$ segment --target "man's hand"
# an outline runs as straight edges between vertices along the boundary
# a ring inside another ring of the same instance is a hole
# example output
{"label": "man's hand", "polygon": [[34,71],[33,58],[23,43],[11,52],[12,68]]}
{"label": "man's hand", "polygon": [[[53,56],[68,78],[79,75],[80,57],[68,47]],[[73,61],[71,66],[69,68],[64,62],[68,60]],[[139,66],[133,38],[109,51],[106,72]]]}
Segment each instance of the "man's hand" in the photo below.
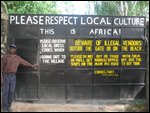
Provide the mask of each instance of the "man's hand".
{"label": "man's hand", "polygon": [[38,64],[36,64],[32,65],[33,68],[37,70],[39,66]]}

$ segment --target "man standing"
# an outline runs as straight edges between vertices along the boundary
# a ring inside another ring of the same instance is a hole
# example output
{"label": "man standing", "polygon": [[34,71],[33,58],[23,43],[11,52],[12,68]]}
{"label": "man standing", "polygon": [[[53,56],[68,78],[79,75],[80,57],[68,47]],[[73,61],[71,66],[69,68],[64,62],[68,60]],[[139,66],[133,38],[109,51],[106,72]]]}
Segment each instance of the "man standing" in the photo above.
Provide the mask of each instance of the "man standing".
{"label": "man standing", "polygon": [[16,45],[12,44],[9,47],[9,51],[8,51],[9,53],[5,55],[1,58],[1,71],[3,75],[4,76],[1,76],[3,80],[2,87],[2,103],[3,111],[6,112],[10,112],[11,110],[10,108],[14,98],[16,82],[16,75],[15,75],[17,71],[19,65],[21,64],[21,65],[33,67],[35,69],[37,69],[37,66],[39,65],[35,64],[33,65],[28,62],[27,61],[23,59],[19,56],[15,54],[16,52]]}

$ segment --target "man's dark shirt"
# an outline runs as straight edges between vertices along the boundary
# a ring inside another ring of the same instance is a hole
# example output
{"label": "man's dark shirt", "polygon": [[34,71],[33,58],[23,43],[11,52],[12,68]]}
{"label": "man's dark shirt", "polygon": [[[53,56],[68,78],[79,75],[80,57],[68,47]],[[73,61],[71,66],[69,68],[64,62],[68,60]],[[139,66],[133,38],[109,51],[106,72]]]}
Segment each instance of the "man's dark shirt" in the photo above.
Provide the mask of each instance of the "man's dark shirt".
{"label": "man's dark shirt", "polygon": [[16,73],[18,68],[19,64],[21,64],[25,66],[31,66],[32,68],[32,65],[30,63],[23,59],[19,56],[15,54],[16,55],[6,54],[8,55],[4,55],[1,59],[1,72],[4,73]]}

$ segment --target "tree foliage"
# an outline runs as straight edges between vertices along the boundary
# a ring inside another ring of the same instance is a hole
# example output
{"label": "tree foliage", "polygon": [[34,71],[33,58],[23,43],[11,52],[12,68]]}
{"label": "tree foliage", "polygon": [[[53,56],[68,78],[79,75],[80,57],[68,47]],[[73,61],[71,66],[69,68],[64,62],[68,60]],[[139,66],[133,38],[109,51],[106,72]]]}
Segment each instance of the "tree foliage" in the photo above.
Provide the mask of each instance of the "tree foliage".
{"label": "tree foliage", "polygon": [[100,15],[107,15],[122,16],[147,16],[145,17],[149,18],[149,1],[95,1],[94,4],[95,14]]}
{"label": "tree foliage", "polygon": [[9,14],[57,14],[58,10],[57,12],[56,6],[56,2],[54,1],[5,1],[6,4],[8,9]]}
{"label": "tree foliage", "polygon": [[94,1],[95,12],[94,13],[98,15],[116,15],[116,11],[118,14],[118,12],[114,5],[111,5],[111,2],[104,2],[106,1],[100,2],[96,1],[95,3]]}
{"label": "tree foliage", "polygon": [[57,8],[59,13],[62,14],[73,14],[74,8],[73,2],[71,1],[58,1],[56,2],[57,4]]}
{"label": "tree foliage", "polygon": [[[149,18],[149,1],[87,1],[87,10],[86,14],[104,15],[121,16],[147,16],[145,17]],[[75,9],[73,1],[5,1],[6,4],[8,8],[8,12],[10,13],[21,14],[59,14],[57,13],[64,14],[73,14],[73,13]]]}

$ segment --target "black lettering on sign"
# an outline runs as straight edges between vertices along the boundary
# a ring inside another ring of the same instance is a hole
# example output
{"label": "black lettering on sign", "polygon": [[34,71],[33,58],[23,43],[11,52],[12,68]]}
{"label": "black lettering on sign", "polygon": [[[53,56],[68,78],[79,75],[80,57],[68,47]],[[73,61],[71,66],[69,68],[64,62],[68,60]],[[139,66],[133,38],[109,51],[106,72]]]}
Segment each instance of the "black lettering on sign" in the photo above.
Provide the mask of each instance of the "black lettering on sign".
{"label": "black lettering on sign", "polygon": [[47,64],[61,64],[65,63],[66,55],[40,55],[40,63]]}
{"label": "black lettering on sign", "polygon": [[66,46],[66,39],[40,39],[40,52],[41,54],[44,53],[60,52],[61,54],[61,52],[65,52]]}
{"label": "black lettering on sign", "polygon": [[123,40],[122,41],[122,51],[129,52],[140,52],[144,51],[144,47],[145,49],[144,45],[144,41],[142,40],[137,40],[133,39],[135,40],[131,39],[125,39]]}
{"label": "black lettering on sign", "polygon": [[144,27],[145,22],[145,18],[143,17],[112,17],[94,16],[74,16],[58,15],[52,16],[54,15],[10,15],[9,18],[9,22],[10,24],[21,25],[47,25],[45,26],[52,25],[83,25],[81,26],[88,25],[93,25],[98,26],[96,25],[107,26],[113,26],[111,25],[118,26],[123,26],[132,27],[130,26],[139,27]]}
{"label": "black lettering on sign", "polygon": [[45,64],[64,64],[65,62],[66,56],[65,51],[66,53],[66,39],[40,39],[40,63]]}
{"label": "black lettering on sign", "polygon": [[68,47],[69,51],[70,52],[93,52],[94,41],[91,39],[68,39],[69,49]]}
{"label": "black lettering on sign", "polygon": [[121,29],[113,28],[115,29],[109,28],[96,28],[98,27],[95,28],[90,30],[89,34],[91,35],[100,36],[100,37],[103,36],[111,36],[115,35],[116,36],[120,36],[121,34]]}
{"label": "black lettering on sign", "polygon": [[115,52],[119,52],[120,50],[120,44],[121,46],[120,41],[119,39],[98,39],[96,40],[95,41],[95,52],[108,52],[112,51]]}
{"label": "black lettering on sign", "polygon": [[72,16],[55,16],[49,15],[51,16],[45,15],[10,15],[9,20],[10,18],[10,24],[23,25],[77,25],[77,21],[78,17]]}
{"label": "black lettering on sign", "polygon": [[146,61],[145,57],[146,59],[145,54],[139,53],[125,53],[121,55],[121,66],[124,67],[128,68],[129,66],[130,68],[134,67],[138,68],[139,67],[144,67],[142,68],[146,67]]}
{"label": "black lettering on sign", "polygon": [[94,66],[97,67],[118,67],[119,65],[119,55],[117,54],[96,54],[94,58]]}
{"label": "black lettering on sign", "polygon": [[142,18],[132,17],[114,17],[114,23],[112,23],[116,26],[139,26],[144,27],[145,18],[141,17]]}
{"label": "black lettering on sign", "polygon": [[94,55],[92,54],[70,54],[69,57],[70,57],[70,61],[69,66],[74,67],[92,67],[93,65],[93,61]]}

